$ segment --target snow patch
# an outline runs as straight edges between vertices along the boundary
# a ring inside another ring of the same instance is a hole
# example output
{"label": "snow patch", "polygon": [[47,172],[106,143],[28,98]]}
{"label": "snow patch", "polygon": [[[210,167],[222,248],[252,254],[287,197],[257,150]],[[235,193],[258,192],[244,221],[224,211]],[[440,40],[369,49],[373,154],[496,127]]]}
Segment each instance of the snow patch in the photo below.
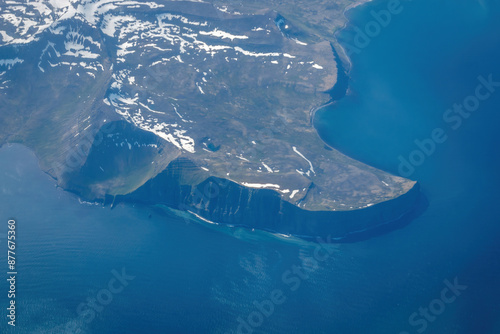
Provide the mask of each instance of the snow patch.
{"label": "snow patch", "polygon": [[233,35],[229,33],[222,31],[216,28],[212,31],[209,32],[203,31],[198,32],[202,35],[206,35],[210,36],[217,37],[224,39],[224,38],[231,39],[232,42],[235,39],[248,39],[249,37],[245,35]]}
{"label": "snow patch", "polygon": [[309,161],[301,152],[300,153],[294,145],[293,148],[292,146],[293,150],[293,151],[309,163],[310,169],[311,172],[315,174],[315,172],[312,164],[311,161]]}
{"label": "snow patch", "polygon": [[261,189],[264,188],[272,188],[279,189],[280,187],[279,185],[275,184],[270,184],[250,183],[242,182],[241,184],[244,186],[251,188]]}

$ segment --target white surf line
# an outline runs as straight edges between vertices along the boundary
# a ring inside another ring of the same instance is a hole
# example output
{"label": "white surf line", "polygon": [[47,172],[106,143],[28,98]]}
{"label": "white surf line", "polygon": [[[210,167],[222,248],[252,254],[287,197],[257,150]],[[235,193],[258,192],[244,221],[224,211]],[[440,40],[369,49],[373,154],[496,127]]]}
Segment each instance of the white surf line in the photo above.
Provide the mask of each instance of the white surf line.
{"label": "white surf line", "polygon": [[316,174],[313,167],[312,163],[301,153],[299,152],[295,146],[292,147],[295,153],[297,154],[309,163],[310,167],[310,170],[315,174]]}
{"label": "white surf line", "polygon": [[216,225],[220,225],[218,223],[211,221],[193,212],[189,210],[188,211],[189,213],[197,217],[197,218],[210,224]]}

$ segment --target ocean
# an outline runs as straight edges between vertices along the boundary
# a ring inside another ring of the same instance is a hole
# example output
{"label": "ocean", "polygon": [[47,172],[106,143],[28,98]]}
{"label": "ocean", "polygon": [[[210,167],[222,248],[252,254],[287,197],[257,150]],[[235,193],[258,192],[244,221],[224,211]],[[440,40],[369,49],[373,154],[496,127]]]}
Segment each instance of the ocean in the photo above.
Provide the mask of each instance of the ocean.
{"label": "ocean", "polygon": [[[500,81],[500,4],[496,1],[402,1],[397,8],[378,0],[347,12],[351,23],[336,36],[351,55],[350,84],[347,96],[316,113],[315,125],[326,142],[345,153],[375,167],[419,181],[429,206],[421,215],[402,228],[360,242],[322,245],[248,229],[212,225],[164,208],[120,204],[113,208],[87,203],[55,186],[56,182],[40,170],[34,154],[22,145],[6,145],[0,149],[0,244],[2,320],[1,333],[276,333],[403,334],[424,333],[455,334],[500,334],[500,205],[500,147],[500,87],[494,84]],[[16,328],[8,326],[7,235],[8,219],[16,220]],[[456,113],[455,104],[464,104],[468,108]],[[356,37],[361,30],[368,38]]]}

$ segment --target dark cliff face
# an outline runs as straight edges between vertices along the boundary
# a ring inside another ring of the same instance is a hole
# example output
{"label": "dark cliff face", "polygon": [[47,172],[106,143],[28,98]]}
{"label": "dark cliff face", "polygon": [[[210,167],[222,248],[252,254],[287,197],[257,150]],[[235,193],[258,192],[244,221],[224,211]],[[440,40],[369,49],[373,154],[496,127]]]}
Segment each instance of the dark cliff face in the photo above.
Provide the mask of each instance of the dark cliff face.
{"label": "dark cliff face", "polygon": [[405,194],[394,199],[364,209],[345,211],[307,211],[282,200],[276,192],[268,189],[250,189],[228,180],[210,177],[195,185],[182,184],[182,180],[196,177],[201,172],[189,160],[180,159],[175,161],[163,172],[132,193],[124,196],[117,196],[114,203],[123,202],[142,203],[148,205],[162,204],[178,210],[189,211],[213,222],[263,230],[310,239],[323,238],[330,238],[339,242],[350,242],[367,238],[383,230],[390,230],[406,224],[416,212],[420,195],[418,183]]}

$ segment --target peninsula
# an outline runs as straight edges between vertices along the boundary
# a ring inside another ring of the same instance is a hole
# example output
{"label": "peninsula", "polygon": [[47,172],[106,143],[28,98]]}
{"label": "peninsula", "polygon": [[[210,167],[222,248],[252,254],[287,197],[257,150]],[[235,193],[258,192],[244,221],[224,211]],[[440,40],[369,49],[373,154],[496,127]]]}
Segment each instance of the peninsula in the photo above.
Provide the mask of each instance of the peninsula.
{"label": "peninsula", "polygon": [[367,1],[304,1],[254,0],[236,4],[228,0],[194,1],[126,1],[112,0],[46,1],[40,0],[27,3],[14,1],[1,5],[0,26],[0,145],[9,142],[22,143],[35,151],[42,169],[55,178],[60,186],[89,200],[112,204],[123,201],[159,204],[190,212],[206,220],[304,236],[333,235],[338,237],[397,219],[413,209],[418,194],[416,183],[371,167],[346,156],[325,144],[312,125],[315,110],[332,100],[328,93],[343,73],[333,45],[333,32],[345,25],[345,8]]}

